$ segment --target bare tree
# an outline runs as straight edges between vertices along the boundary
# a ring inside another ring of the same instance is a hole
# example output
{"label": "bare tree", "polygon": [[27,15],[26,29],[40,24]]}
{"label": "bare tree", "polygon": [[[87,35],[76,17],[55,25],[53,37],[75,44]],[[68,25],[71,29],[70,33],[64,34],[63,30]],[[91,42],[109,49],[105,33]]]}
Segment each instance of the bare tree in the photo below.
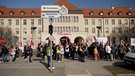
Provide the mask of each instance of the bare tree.
{"label": "bare tree", "polygon": [[112,43],[121,42],[119,41],[123,40],[127,43],[130,43],[130,39],[133,38],[135,38],[135,25],[133,25],[129,27],[128,25],[123,25],[122,23],[122,25],[115,27],[115,33],[110,34],[111,37],[115,37],[116,40],[117,41]]}
{"label": "bare tree", "polygon": [[7,45],[12,45],[13,41],[12,37],[13,39],[13,37],[11,29],[7,27],[4,27],[0,26],[0,39],[3,39],[7,41]]}

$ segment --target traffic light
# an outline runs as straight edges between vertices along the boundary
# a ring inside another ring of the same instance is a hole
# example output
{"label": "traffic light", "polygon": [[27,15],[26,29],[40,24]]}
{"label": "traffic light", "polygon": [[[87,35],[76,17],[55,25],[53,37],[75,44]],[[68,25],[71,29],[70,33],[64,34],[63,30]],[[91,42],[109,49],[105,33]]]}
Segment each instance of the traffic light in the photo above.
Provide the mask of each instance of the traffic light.
{"label": "traffic light", "polygon": [[49,25],[49,34],[52,35],[53,33],[53,25]]}

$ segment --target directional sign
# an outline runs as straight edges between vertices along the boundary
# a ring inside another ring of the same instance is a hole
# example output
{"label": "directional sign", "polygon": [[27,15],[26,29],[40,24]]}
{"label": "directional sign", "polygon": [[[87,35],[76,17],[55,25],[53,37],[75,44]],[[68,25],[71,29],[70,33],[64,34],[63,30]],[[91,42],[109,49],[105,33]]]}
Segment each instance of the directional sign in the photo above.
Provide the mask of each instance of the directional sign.
{"label": "directional sign", "polygon": [[41,14],[41,18],[57,18],[61,16],[61,14],[57,12],[44,12],[42,13]]}
{"label": "directional sign", "polygon": [[58,11],[62,8],[60,6],[56,5],[42,5],[41,7],[41,11]]}

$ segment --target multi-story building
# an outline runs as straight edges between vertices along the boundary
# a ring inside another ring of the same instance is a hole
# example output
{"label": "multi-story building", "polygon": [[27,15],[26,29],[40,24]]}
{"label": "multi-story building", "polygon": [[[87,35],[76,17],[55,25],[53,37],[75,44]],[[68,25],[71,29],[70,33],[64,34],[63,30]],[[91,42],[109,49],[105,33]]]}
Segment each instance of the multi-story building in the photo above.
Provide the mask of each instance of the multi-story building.
{"label": "multi-story building", "polygon": [[[77,44],[78,40],[84,43],[87,37],[90,44],[92,41],[93,36],[98,37],[106,37],[114,43],[115,43],[117,39],[115,35],[116,31],[120,31],[123,29],[121,28],[120,28],[116,30],[116,27],[123,26],[127,27],[127,29],[128,31],[128,28],[131,28],[134,30],[135,28],[132,28],[133,27],[131,26],[135,26],[135,10],[134,10],[129,7],[113,7],[109,9],[105,9],[83,8],[78,8],[65,0],[59,0],[59,1],[54,4],[54,5],[58,5],[62,7],[65,11],[63,11],[64,15],[63,15],[58,18],[53,18],[53,22],[52,24],[54,28],[53,36],[54,36],[56,44],[60,43],[59,42],[59,41],[63,41],[63,43],[66,38],[72,43],[76,42]],[[41,18],[41,8],[8,8],[5,6],[0,6],[0,26],[11,28],[12,32],[12,34],[18,37],[17,43],[18,42],[22,41],[20,42],[27,43],[32,37],[32,31],[31,27],[37,27],[35,30],[35,37],[34,35],[36,45],[40,42],[45,42],[45,40],[49,37],[48,28],[49,24],[49,19]],[[114,36],[112,35],[110,34],[114,34]],[[101,29],[98,28],[101,27]]]}

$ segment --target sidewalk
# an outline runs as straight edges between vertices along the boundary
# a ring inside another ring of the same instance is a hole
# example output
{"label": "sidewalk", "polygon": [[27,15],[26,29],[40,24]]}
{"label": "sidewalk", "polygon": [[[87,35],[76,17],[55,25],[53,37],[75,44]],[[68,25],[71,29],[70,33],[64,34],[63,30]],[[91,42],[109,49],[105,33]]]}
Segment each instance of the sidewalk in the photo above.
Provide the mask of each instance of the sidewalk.
{"label": "sidewalk", "polygon": [[[35,56],[31,59],[33,59],[33,62],[31,63],[29,63],[21,57],[17,58],[15,62],[1,63],[0,61],[0,76],[115,76],[107,70],[102,67],[104,66],[111,65],[116,61],[106,61],[102,60],[96,61],[88,59],[87,58],[85,62],[79,62],[78,60],[74,60],[66,59],[64,59],[64,57],[62,62],[58,62],[53,60],[53,64],[55,68],[53,71],[54,72],[50,72],[47,68],[47,60],[43,61],[42,61],[40,57],[35,57]],[[117,75],[120,76],[126,76],[124,75]],[[130,76],[129,74],[128,76]]]}

